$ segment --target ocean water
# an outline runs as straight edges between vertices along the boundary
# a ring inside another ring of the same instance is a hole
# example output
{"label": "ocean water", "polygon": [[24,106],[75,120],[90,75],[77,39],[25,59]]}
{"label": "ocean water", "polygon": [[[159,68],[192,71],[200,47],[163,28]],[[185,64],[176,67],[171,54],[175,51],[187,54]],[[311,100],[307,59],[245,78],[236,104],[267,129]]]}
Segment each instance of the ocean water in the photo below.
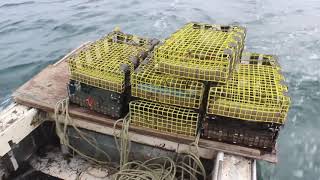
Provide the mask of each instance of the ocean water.
{"label": "ocean water", "polygon": [[0,2],[0,110],[11,102],[11,95],[13,91],[49,64],[53,63],[83,42],[99,38],[117,26],[123,31],[135,34],[163,39],[187,22],[192,21],[227,24],[232,23],[244,25],[248,28],[246,44],[247,51],[274,54],[278,55],[289,87],[289,94],[293,100],[285,128],[280,133],[278,149],[279,153],[279,164],[273,165],[263,162],[259,162],[259,179],[295,180],[299,179],[316,180],[320,179],[320,0],[314,0],[227,0],[206,1],[202,0],[151,0],[147,1],[137,0],[117,1],[85,0],[4,0]]}

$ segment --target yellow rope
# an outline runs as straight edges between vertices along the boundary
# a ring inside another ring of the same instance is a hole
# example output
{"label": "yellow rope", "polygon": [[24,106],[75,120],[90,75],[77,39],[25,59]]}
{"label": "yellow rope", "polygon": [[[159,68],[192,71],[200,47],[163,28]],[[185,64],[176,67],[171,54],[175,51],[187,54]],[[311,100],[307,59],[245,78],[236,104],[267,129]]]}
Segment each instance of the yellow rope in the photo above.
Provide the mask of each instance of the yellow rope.
{"label": "yellow rope", "polygon": [[[130,138],[129,132],[130,118],[126,117],[117,121],[114,125],[114,130],[116,129],[116,125],[120,122],[122,122],[122,129],[117,135],[115,132],[115,136],[116,145],[120,154],[120,169],[117,173],[112,176],[112,179],[119,180],[125,180],[129,179],[136,180],[148,180],[152,179],[159,180],[174,180],[178,179],[185,180],[185,179],[196,180],[198,179],[197,175],[201,175],[206,180],[206,174],[205,169],[200,160],[200,157],[198,153],[198,143],[200,138],[200,134],[197,135],[195,142],[191,143],[188,150],[182,152],[179,157],[175,161],[168,157],[158,157],[150,159],[144,162],[131,161],[131,162],[128,161],[130,149]],[[181,175],[178,178],[177,175]]]}

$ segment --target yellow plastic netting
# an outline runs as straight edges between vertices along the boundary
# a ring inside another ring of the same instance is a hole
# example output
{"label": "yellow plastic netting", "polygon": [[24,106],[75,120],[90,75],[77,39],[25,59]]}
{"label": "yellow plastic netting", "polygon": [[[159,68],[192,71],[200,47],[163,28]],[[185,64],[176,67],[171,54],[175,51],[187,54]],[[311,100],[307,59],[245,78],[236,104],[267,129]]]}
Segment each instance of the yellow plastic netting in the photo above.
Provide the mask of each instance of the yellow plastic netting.
{"label": "yellow plastic netting", "polygon": [[230,73],[235,65],[239,60],[243,49],[246,31],[245,28],[238,26],[229,26],[213,25],[197,23],[189,23],[173,34],[161,45],[155,50],[155,59],[157,63],[157,69],[161,72],[191,79],[211,81],[222,82],[226,82]]}
{"label": "yellow plastic netting", "polygon": [[145,38],[130,34],[126,34],[118,30],[115,30],[111,32],[101,39],[104,41],[119,43],[122,43],[130,45],[137,46],[144,48],[146,50],[152,50],[154,45],[156,45],[158,40],[154,39]]}
{"label": "yellow plastic netting", "polygon": [[155,65],[152,54],[145,59],[145,60],[133,74],[132,72],[131,81],[131,88],[132,96],[152,101],[157,102],[184,107],[199,109],[201,104],[204,90],[204,84],[200,82],[192,80],[188,80],[157,72],[154,66]]}
{"label": "yellow plastic netting", "polygon": [[138,100],[140,101],[134,101],[130,102],[130,108],[129,112],[132,125],[133,124],[141,127],[150,128],[162,132],[191,136],[195,136],[196,134],[198,124],[199,114],[190,109],[173,106],[166,105],[162,104]]}
{"label": "yellow plastic netting", "polygon": [[233,72],[231,79],[226,84],[213,87],[211,87],[209,92],[207,112],[209,114],[218,115],[251,121],[276,123],[283,124],[286,118],[290,102],[290,98],[285,94],[288,90],[287,87],[283,83],[283,77],[275,66],[270,65],[252,64],[240,64],[237,72]]}
{"label": "yellow plastic netting", "polygon": [[278,57],[274,55],[270,55],[257,53],[248,52],[244,52],[242,53],[241,62],[243,64],[257,64],[267,66],[272,66],[279,70],[281,69],[281,68],[278,62]]}
{"label": "yellow plastic netting", "polygon": [[125,84],[125,74],[133,71],[136,64],[144,58],[142,54],[152,49],[151,43],[149,40],[131,35],[120,33],[122,32],[112,32],[105,37],[93,43],[88,47],[82,50],[68,59],[69,68],[71,73],[70,79],[78,81],[96,87],[120,93],[124,92]]}

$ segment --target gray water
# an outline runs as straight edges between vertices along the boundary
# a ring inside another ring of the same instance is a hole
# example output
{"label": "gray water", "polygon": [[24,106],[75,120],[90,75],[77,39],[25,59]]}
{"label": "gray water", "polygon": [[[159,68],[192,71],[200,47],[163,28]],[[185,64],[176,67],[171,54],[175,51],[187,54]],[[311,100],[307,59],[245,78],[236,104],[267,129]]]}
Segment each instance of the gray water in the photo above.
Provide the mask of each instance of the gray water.
{"label": "gray water", "polygon": [[126,1],[80,0],[11,0],[7,1],[1,0],[0,5],[0,109],[10,103],[12,92],[46,66],[56,61],[69,51],[86,41],[95,39],[112,30],[115,26],[119,26],[123,31],[140,35],[159,38],[163,39],[187,22],[192,21],[227,24],[232,23],[238,23],[247,27],[248,33],[246,44],[246,50],[251,51],[278,55],[289,86],[289,94],[292,98],[292,105],[285,128],[281,132],[279,140],[279,163],[275,165],[259,162],[260,179],[277,179],[286,180],[305,179],[309,180],[320,179],[320,48],[320,0],[264,0],[229,0],[211,1],[181,0],[169,1],[165,0],[155,1],[130,0]]}

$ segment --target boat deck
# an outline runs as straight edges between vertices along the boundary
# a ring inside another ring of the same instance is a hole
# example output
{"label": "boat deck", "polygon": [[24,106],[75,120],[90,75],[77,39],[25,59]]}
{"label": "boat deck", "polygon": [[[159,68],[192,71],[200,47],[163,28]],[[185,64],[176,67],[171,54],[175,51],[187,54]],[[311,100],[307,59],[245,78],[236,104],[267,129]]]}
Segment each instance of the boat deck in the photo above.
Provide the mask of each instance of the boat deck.
{"label": "boat deck", "polygon": [[[47,113],[52,117],[56,103],[60,100],[67,97],[67,85],[69,77],[69,70],[66,61],[67,57],[89,44],[90,43],[86,43],[73,51],[56,63],[47,67],[15,91],[13,97],[16,103],[30,107],[32,107]],[[130,131],[133,136],[132,141],[162,148],[179,152],[182,148],[186,148],[188,144],[194,141],[194,138],[190,137],[166,134],[144,128],[133,126],[130,126]],[[276,151],[269,153],[255,149],[229,144],[202,139],[199,142],[200,154],[203,158],[212,159],[216,152],[221,151],[229,154],[241,156],[254,159],[264,160],[273,163],[277,163],[277,158]],[[115,121],[105,116],[77,106],[71,105],[69,111],[70,116],[74,118],[79,126],[85,128],[99,132],[112,135],[113,131],[112,127]]]}

